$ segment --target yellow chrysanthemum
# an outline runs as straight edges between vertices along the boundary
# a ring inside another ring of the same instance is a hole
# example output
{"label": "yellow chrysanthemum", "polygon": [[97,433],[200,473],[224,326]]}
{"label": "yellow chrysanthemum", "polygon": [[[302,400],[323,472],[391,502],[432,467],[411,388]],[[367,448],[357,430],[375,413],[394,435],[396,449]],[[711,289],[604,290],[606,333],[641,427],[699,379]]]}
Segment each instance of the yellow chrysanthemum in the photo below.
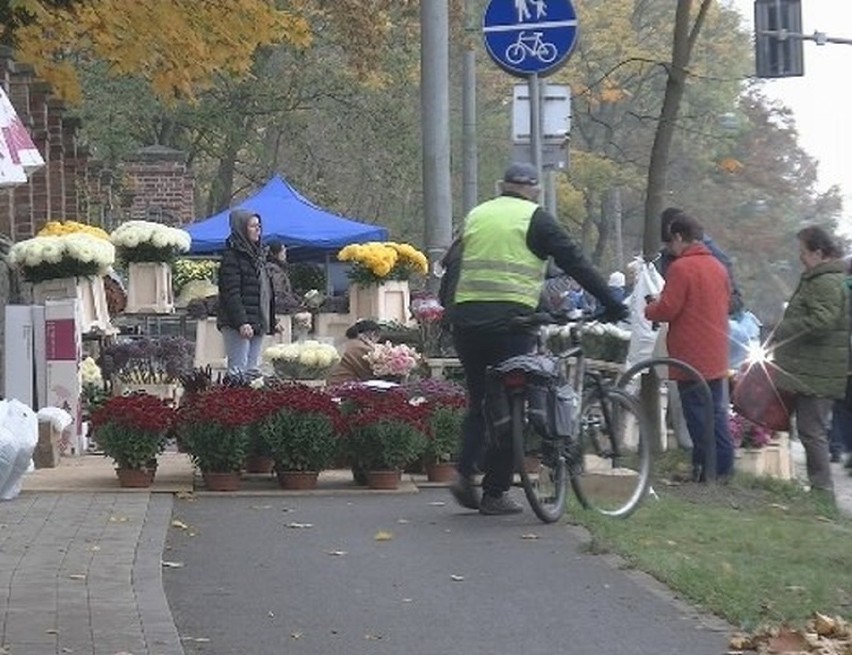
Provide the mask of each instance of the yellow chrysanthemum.
{"label": "yellow chrysanthemum", "polygon": [[109,241],[109,234],[100,228],[75,221],[50,221],[38,232],[37,236],[63,236],[75,233],[83,233],[91,236]]}
{"label": "yellow chrysanthemum", "polygon": [[408,243],[387,242],[370,242],[362,244],[351,244],[340,250],[337,257],[339,261],[353,263],[353,268],[350,274],[353,280],[363,283],[376,282],[386,279],[407,279],[411,273],[418,273],[425,276],[428,272],[428,261],[424,254]]}

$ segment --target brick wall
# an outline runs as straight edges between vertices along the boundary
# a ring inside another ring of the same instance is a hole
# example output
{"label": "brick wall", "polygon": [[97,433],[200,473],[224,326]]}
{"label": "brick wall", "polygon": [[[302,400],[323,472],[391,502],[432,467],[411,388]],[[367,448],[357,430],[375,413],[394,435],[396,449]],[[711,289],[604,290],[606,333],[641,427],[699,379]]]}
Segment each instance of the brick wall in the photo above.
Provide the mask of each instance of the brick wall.
{"label": "brick wall", "polygon": [[135,220],[150,220],[177,226],[191,222],[194,217],[194,178],[186,164],[186,155],[182,152],[158,145],[154,145],[141,149],[126,159],[122,165],[123,181],[128,201],[128,218]]}
{"label": "brick wall", "polygon": [[76,139],[77,121],[69,117],[64,103],[51,95],[50,86],[36,78],[32,67],[14,62],[11,49],[0,47],[0,81],[22,121],[29,131],[34,143],[45,160],[45,167],[31,176],[29,183],[8,189],[0,189],[0,233],[17,240],[30,237],[50,219],[63,220],[79,217],[75,190],[77,174],[88,163],[88,153],[78,146]]}
{"label": "brick wall", "polygon": [[50,86],[36,78],[32,67],[14,62],[11,49],[0,47],[0,81],[45,161],[45,167],[31,176],[29,183],[0,191],[0,233],[16,241],[31,237],[49,220],[78,220],[99,225],[110,231],[125,220],[153,220],[173,225],[189,224],[194,218],[194,175],[188,170],[184,153],[158,145],[144,148],[133,154],[115,170],[108,169],[101,163],[90,159],[88,150],[77,143],[77,131],[80,125],[79,119],[70,117],[63,102],[52,96]]}

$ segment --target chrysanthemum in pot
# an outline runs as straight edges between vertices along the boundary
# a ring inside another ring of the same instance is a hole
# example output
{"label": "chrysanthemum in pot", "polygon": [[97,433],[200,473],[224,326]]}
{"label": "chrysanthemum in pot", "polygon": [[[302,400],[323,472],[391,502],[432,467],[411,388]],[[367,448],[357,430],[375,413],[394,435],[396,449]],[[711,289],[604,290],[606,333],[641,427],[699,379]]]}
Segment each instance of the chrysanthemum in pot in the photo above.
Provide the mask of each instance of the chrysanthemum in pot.
{"label": "chrysanthemum in pot", "polygon": [[370,488],[394,488],[399,484],[400,471],[423,454],[427,445],[426,424],[428,410],[423,403],[412,402],[400,391],[352,390],[346,400],[350,408],[346,418],[348,428],[346,450],[350,455],[356,480],[362,471]]}
{"label": "chrysanthemum in pot", "polygon": [[264,390],[242,387],[215,387],[195,394],[180,406],[177,413],[177,432],[179,441],[202,474],[208,489],[227,491],[237,490],[240,484],[240,474],[250,447],[250,432],[265,419],[270,409]]}
{"label": "chrysanthemum in pot", "polygon": [[164,449],[167,431],[174,421],[174,411],[168,403],[156,397],[143,393],[112,397],[93,413],[92,422],[95,430],[97,446],[103,451],[104,455],[115,460],[120,485],[130,487],[147,487],[152,483],[156,467],[156,458]]}
{"label": "chrysanthemum in pot", "polygon": [[340,414],[337,405],[327,394],[320,390],[296,384],[282,386],[268,393],[275,394],[277,410],[266,418],[260,426],[261,437],[275,461],[275,470],[282,488],[311,488],[316,486],[318,474],[327,468],[338,452]]}

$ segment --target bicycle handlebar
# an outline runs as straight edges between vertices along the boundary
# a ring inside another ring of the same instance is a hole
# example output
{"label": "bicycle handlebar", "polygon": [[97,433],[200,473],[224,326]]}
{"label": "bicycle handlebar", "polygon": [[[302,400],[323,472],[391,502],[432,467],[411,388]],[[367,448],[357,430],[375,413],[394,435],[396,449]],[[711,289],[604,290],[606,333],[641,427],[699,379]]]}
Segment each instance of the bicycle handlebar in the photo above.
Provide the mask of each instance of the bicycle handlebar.
{"label": "bicycle handlebar", "polygon": [[538,327],[546,325],[577,325],[578,327],[583,324],[595,322],[599,320],[600,314],[596,313],[583,312],[579,313],[575,312],[560,312],[556,313],[548,312],[537,312],[527,315],[519,316],[509,319],[509,324],[511,327],[524,328],[529,328]]}

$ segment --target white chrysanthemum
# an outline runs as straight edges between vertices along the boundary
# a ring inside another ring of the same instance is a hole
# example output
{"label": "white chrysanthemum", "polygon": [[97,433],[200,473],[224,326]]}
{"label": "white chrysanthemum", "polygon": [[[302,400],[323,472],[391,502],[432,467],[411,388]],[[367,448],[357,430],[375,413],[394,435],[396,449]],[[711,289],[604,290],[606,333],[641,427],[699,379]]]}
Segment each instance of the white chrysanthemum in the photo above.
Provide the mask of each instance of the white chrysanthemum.
{"label": "white chrysanthemum", "polygon": [[188,252],[191,247],[191,237],[189,233],[184,230],[176,228],[171,228],[174,236],[174,244],[176,249],[180,252]]}
{"label": "white chrysanthemum", "polygon": [[47,236],[49,237],[44,237],[44,241],[41,247],[42,258],[45,263],[56,264],[60,262],[64,256],[65,250],[61,237]]}
{"label": "white chrysanthemum", "polygon": [[34,267],[43,263],[42,250],[41,243],[37,241],[38,237],[33,239],[23,251],[23,264],[28,267]]}
{"label": "white chrysanthemum", "polygon": [[103,380],[101,370],[92,357],[87,357],[81,361],[80,370],[79,368],[82,384],[102,384]]}
{"label": "white chrysanthemum", "polygon": [[310,367],[317,366],[318,362],[317,349],[313,348],[307,348],[302,350],[299,357],[299,363],[305,366]]}
{"label": "white chrysanthemum", "polygon": [[151,235],[150,243],[154,246],[161,249],[172,247],[174,245],[170,234],[164,230],[156,231]]}

